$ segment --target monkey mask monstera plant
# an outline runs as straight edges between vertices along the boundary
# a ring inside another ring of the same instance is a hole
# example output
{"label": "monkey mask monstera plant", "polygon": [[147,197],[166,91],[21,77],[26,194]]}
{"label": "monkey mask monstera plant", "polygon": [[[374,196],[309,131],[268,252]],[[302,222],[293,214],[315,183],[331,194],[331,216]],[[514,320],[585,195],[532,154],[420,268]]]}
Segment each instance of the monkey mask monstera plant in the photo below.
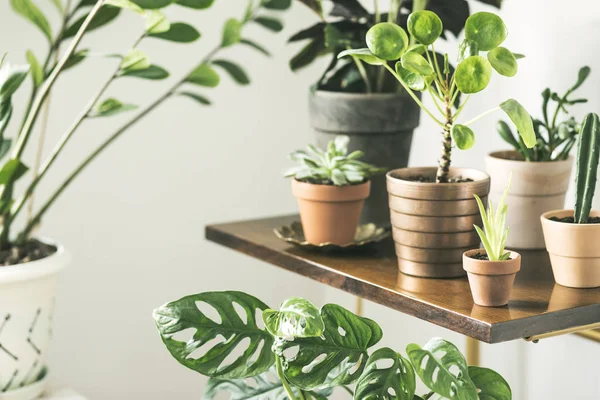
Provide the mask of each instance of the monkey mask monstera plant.
{"label": "monkey mask monstera plant", "polygon": [[[225,292],[208,292],[188,296],[160,307],[154,311],[153,315],[164,344],[176,360],[185,366],[210,378],[205,394],[205,399],[213,399],[219,391],[228,391],[231,399],[319,400],[328,398],[335,388],[344,388],[355,400],[378,399],[418,400],[431,399],[434,395],[453,400],[510,400],[512,396],[510,387],[500,375],[492,370],[468,365],[460,351],[451,343],[439,338],[432,339],[423,346],[411,344],[406,347],[406,357],[388,347],[369,352],[384,336],[381,327],[370,319],[358,316],[338,305],[328,304],[319,309],[305,299],[294,297],[283,302],[279,310],[274,310],[258,299],[245,293],[229,291]],[[415,394],[417,376],[430,391],[421,397]]]}

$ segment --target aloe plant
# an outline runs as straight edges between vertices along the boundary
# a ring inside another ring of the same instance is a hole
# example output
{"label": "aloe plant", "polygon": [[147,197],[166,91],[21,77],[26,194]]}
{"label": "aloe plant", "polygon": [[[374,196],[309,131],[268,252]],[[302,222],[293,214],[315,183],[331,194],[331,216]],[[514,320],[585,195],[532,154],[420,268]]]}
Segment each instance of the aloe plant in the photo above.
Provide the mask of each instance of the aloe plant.
{"label": "aloe plant", "polygon": [[320,184],[341,186],[362,183],[368,180],[373,175],[387,172],[385,168],[378,168],[369,164],[359,160],[364,156],[363,152],[358,150],[348,154],[348,144],[350,140],[348,136],[337,136],[334,140],[330,141],[326,150],[322,150],[312,145],[308,146],[307,151],[301,150],[296,151],[290,154],[290,158],[300,164],[299,166],[292,168],[285,173],[285,177],[293,177],[298,180],[311,183]]}
{"label": "aloe plant", "polygon": [[581,224],[587,222],[589,217],[592,205],[592,200],[595,192],[600,152],[600,124],[598,115],[594,113],[590,113],[585,118],[580,130],[580,139],[578,148],[576,180],[576,198],[574,218],[576,223]]}
{"label": "aloe plant", "polygon": [[[440,55],[435,51],[435,44],[444,32],[442,20],[434,12],[423,10],[410,14],[407,25],[408,33],[401,27],[391,22],[383,22],[372,27],[366,34],[366,43],[368,48],[350,49],[340,53],[339,57],[350,57],[372,65],[380,65],[389,71],[424,112],[442,128],[442,148],[435,182],[444,183],[449,181],[449,173],[453,144],[462,150],[470,149],[475,143],[475,134],[469,126],[485,116],[497,110],[503,110],[516,126],[526,146],[531,149],[536,143],[536,138],[531,117],[519,102],[513,99],[506,100],[496,107],[466,122],[459,123],[458,119],[472,95],[482,91],[488,86],[494,71],[505,77],[514,77],[518,69],[517,59],[524,57],[500,46],[509,34],[500,16],[487,12],[478,12],[468,18],[465,25],[465,40],[460,44],[457,68],[453,68],[448,54]],[[435,108],[431,109],[425,106],[415,92],[428,92]]]}
{"label": "aloe plant", "polygon": [[[534,119],[533,124],[537,140],[533,148],[527,148],[521,138],[514,135],[507,123],[503,121],[498,121],[497,130],[500,136],[517,151],[521,154],[524,160],[536,162],[541,161],[548,161],[567,160],[575,144],[580,127],[580,123],[573,117],[563,120],[557,118],[562,114],[569,114],[568,107],[580,104],[587,103],[587,99],[570,97],[577,89],[581,87],[588,77],[591,71],[587,65],[579,69],[577,80],[573,86],[562,96],[547,87],[542,93],[542,119]],[[549,109],[551,102],[556,104],[552,115]]]}
{"label": "aloe plant", "polygon": [[486,251],[489,261],[497,261],[508,260],[510,257],[510,253],[505,251],[505,247],[507,239],[509,233],[509,229],[506,225],[508,206],[506,203],[511,183],[511,177],[496,209],[494,210],[491,200],[489,200],[489,205],[487,211],[480,197],[476,193],[474,196],[477,202],[480,213],[483,223],[483,229],[476,225],[474,226]]}
{"label": "aloe plant", "polygon": [[[467,365],[465,358],[454,344],[440,338],[431,339],[425,345],[409,344],[404,355],[388,347],[369,352],[382,339],[383,331],[375,321],[354,314],[339,305],[327,304],[319,309],[307,300],[297,297],[286,300],[279,310],[274,310],[253,296],[240,292],[208,292],[184,297],[154,310],[153,316],[162,339],[168,350],[179,363],[210,378],[203,398],[211,400],[221,391],[229,392],[232,400],[251,399],[294,400],[327,399],[335,388],[344,388],[354,400],[382,400],[386,399],[417,400],[436,398],[447,398],[457,400],[476,400],[481,399],[512,400],[510,385],[496,372],[490,369]],[[416,395],[418,377],[430,392],[420,396]],[[262,315],[267,329],[260,328],[257,320]]]}

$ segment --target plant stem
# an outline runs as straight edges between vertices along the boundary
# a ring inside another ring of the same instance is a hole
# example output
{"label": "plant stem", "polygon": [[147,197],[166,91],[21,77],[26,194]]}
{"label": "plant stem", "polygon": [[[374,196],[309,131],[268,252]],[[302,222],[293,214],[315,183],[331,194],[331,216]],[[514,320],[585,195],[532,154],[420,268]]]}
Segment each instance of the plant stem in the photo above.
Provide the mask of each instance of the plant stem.
{"label": "plant stem", "polygon": [[446,122],[442,134],[443,135],[442,142],[442,151],[438,163],[438,169],[436,175],[436,183],[447,183],[449,180],[449,170],[451,163],[452,143],[451,130],[453,122],[452,107],[451,99],[447,96],[445,100],[446,112]]}
{"label": "plant stem", "polygon": [[436,393],[432,391],[432,392],[427,393],[426,395],[422,396],[424,400],[427,400],[431,398],[431,397]]}
{"label": "plant stem", "polygon": [[290,387],[288,382],[283,372],[281,357],[277,356],[276,357],[276,362],[277,374],[282,383],[283,386],[290,400],[296,400],[296,397],[294,395],[292,388]]}
{"label": "plant stem", "polygon": [[501,109],[500,107],[496,107],[483,113],[468,121],[462,124],[468,126],[490,114],[495,112]]}
{"label": "plant stem", "polygon": [[371,83],[368,76],[363,64],[361,60],[356,57],[352,57],[353,60],[365,84],[366,91],[369,95],[372,91]]}
{"label": "plant stem", "polygon": [[377,24],[381,22],[381,17],[379,5],[379,0],[374,0],[374,10],[375,20],[375,24]]}

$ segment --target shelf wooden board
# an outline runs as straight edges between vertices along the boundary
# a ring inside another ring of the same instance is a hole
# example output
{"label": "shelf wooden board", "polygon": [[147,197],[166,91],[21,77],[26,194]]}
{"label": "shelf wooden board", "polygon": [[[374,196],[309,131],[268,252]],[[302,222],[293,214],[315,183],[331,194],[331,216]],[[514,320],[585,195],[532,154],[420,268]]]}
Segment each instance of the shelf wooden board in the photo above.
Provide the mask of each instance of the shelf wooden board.
{"label": "shelf wooden board", "polygon": [[323,252],[296,247],[277,238],[272,230],[300,219],[297,215],[270,218],[206,226],[206,236],[209,240],[331,286],[487,343],[497,343],[600,322],[600,289],[571,289],[555,284],[549,260],[546,251],[521,251],[523,261],[508,306],[499,308],[480,307],[473,303],[467,279],[428,279],[412,277],[399,273],[392,240],[388,239],[371,247],[351,252]]}

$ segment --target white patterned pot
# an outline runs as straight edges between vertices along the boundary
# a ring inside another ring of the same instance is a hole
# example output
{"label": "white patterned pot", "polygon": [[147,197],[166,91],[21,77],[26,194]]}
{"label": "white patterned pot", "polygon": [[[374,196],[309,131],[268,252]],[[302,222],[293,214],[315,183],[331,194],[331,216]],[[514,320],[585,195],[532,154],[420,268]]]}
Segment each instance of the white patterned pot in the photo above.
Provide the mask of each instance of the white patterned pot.
{"label": "white patterned pot", "polygon": [[[0,399],[9,399],[30,400],[39,396],[44,389],[43,385],[35,385],[38,389],[26,387],[37,383],[45,374],[47,356],[52,334],[52,322],[56,292],[57,275],[68,263],[70,258],[62,246],[58,246],[57,252],[47,258],[14,266],[0,267]],[[22,396],[13,396],[22,393]]]}

